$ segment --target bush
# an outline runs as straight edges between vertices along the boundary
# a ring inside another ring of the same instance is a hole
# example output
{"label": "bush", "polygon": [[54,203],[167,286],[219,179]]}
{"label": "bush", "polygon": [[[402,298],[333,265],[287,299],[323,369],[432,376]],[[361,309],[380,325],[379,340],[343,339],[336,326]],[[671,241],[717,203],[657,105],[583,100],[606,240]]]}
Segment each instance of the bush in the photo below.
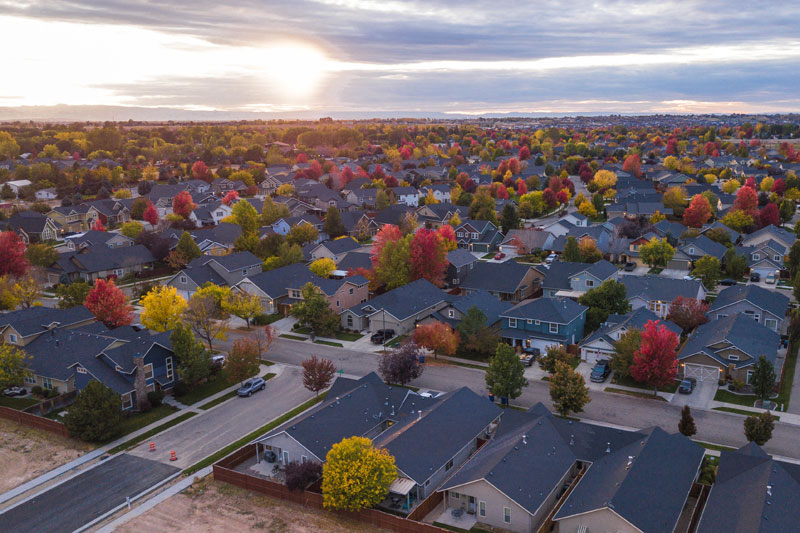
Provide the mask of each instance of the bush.
{"label": "bush", "polygon": [[147,397],[148,401],[152,407],[157,407],[161,405],[164,397],[163,391],[160,390],[156,391],[152,391],[147,393]]}
{"label": "bush", "polygon": [[315,462],[306,462],[302,463],[295,461],[288,463],[285,469],[285,482],[288,489],[301,491],[304,490],[310,485],[317,481],[322,476],[322,464]]}
{"label": "bush", "polygon": [[99,381],[92,380],[80,391],[75,401],[70,407],[64,421],[71,435],[88,442],[103,442],[111,440],[118,435],[121,429],[122,416],[120,395],[115,393]]}
{"label": "bush", "polygon": [[174,385],[173,392],[176,397],[180,397],[183,396],[189,392],[189,388],[187,384],[182,381],[179,381]]}
{"label": "bush", "polygon": [[146,413],[152,410],[152,405],[149,401],[145,400],[147,401],[142,402],[138,409],[140,413]]}
{"label": "bush", "polygon": [[41,386],[37,385],[34,385],[31,390],[34,395],[39,396],[43,396],[43,390]]}

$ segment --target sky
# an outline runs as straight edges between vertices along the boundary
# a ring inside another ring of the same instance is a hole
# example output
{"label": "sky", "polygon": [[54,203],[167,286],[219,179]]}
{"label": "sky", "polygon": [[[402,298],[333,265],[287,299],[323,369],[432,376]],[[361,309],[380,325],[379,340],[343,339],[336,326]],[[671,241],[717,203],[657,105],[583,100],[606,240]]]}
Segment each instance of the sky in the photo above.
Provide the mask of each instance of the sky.
{"label": "sky", "polygon": [[217,113],[232,117],[255,112],[337,117],[355,113],[389,116],[532,114],[560,115],[582,113],[743,113],[800,112],[800,2],[698,1],[691,0],[647,2],[610,1],[358,0],[195,0],[186,3],[175,0],[0,0],[0,45],[5,51],[0,107],[35,106],[123,106]]}

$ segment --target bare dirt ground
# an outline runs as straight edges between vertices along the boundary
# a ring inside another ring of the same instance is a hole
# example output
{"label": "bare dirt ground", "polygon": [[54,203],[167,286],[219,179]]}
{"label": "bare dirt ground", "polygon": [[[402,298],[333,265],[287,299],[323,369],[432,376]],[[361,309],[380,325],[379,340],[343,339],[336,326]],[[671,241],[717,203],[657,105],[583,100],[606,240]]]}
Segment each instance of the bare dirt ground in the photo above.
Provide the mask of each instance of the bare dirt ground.
{"label": "bare dirt ground", "polygon": [[0,493],[5,492],[65,463],[72,461],[92,449],[91,445],[75,440],[69,439],[44,431],[27,427],[4,419],[0,419],[0,462],[3,474],[0,478]]}
{"label": "bare dirt ground", "polygon": [[116,531],[122,533],[138,533],[142,531],[177,532],[261,531],[272,533],[363,533],[377,531],[373,527],[329,513],[274,499],[223,483],[214,482],[210,476],[195,483],[183,492],[168,499],[142,515],[120,526]]}

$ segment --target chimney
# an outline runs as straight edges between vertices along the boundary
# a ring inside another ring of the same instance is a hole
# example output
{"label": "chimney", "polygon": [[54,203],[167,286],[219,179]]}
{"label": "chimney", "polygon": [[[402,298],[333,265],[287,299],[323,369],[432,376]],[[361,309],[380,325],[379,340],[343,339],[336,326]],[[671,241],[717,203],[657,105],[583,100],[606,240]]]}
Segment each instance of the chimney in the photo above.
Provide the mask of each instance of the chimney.
{"label": "chimney", "polygon": [[133,358],[135,366],[134,385],[137,409],[141,409],[141,407],[147,400],[147,396],[145,374],[143,359],[142,354],[138,353]]}
{"label": "chimney", "polygon": [[611,452],[610,443],[611,442],[607,442],[607,446],[606,453],[610,453]]}

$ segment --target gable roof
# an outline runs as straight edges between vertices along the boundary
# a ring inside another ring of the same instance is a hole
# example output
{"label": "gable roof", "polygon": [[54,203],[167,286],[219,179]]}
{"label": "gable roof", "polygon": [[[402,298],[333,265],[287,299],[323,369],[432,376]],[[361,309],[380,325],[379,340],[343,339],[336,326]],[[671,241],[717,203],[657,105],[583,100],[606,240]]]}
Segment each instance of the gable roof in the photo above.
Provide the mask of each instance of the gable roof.
{"label": "gable roof", "polygon": [[347,310],[358,316],[370,315],[383,309],[399,320],[404,320],[443,301],[449,301],[449,295],[425,279],[420,279],[400,287],[393,289],[370,300],[352,307]]}
{"label": "gable roof", "polygon": [[616,331],[621,328],[625,328],[626,330],[635,329],[643,330],[648,321],[657,321],[678,336],[682,334],[682,329],[671,321],[662,319],[656,315],[646,307],[640,307],[625,314],[613,314],[609,315],[603,325],[580,342],[580,347],[599,339],[603,339],[609,344],[613,346],[616,341],[609,336],[612,332]]}
{"label": "gable roof", "polygon": [[468,265],[477,261],[478,259],[470,252],[463,248],[455,248],[457,249],[447,252],[447,259],[449,264],[457,268]]}
{"label": "gable roof", "polygon": [[63,253],[53,266],[62,270],[66,273],[81,272],[87,272],[91,273],[141,265],[154,262],[155,259],[150,251],[143,245],[136,245],[116,248],[112,251],[102,245],[85,247],[79,251]]}
{"label": "gable roof", "polygon": [[642,276],[628,275],[623,275],[618,278],[626,287],[628,301],[637,296],[647,301],[656,300],[664,302],[671,302],[680,296],[688,298],[697,298],[699,290],[702,286],[701,282],[697,280],[687,280],[661,277],[656,275],[646,275]]}
{"label": "gable roof", "polygon": [[594,263],[567,262],[557,261],[552,263],[547,271],[544,279],[542,283],[543,288],[562,289],[566,290],[571,288],[571,279],[575,276],[584,272],[594,277],[602,282],[610,278],[618,272],[618,268],[611,263],[605,260],[601,260]]}
{"label": "gable roof", "polygon": [[564,298],[540,298],[532,300],[525,300],[500,315],[505,318],[513,318],[526,320],[530,319],[563,324],[568,324],[583,314],[588,308],[570,299]]}
{"label": "gable roof", "polygon": [[336,293],[343,285],[348,283],[359,286],[369,283],[366,279],[358,275],[352,276],[342,279],[335,279],[321,278],[309,270],[307,265],[300,262],[268,271],[261,272],[246,278],[241,283],[249,281],[263,292],[273,298],[277,298],[288,294],[288,289],[301,289],[306,283],[311,283],[322,291],[325,295],[330,296]]}
{"label": "gable roof", "polygon": [[789,305],[790,299],[786,296],[776,291],[774,292],[759,286],[751,284],[743,285],[737,284],[721,290],[709,309],[709,314],[713,312],[742,301],[747,301],[755,306],[767,311],[781,319],[783,319]]}
{"label": "gable roof", "polygon": [[483,291],[476,291],[466,295],[458,295],[451,298],[450,304],[464,315],[473,307],[478,308],[487,318],[486,325],[491,326],[497,322],[502,314],[507,311],[513,306],[510,302],[501,300],[487,292]]}
{"label": "gable roof", "polygon": [[63,309],[55,308],[49,308],[38,306],[27,309],[22,309],[0,314],[0,330],[8,326],[13,327],[23,338],[33,335],[43,333],[55,324],[61,327],[66,327],[95,318],[92,313],[82,305],[70,308]]}
{"label": "gable roof", "polygon": [[[735,364],[736,368],[752,365],[759,356],[763,355],[774,364],[778,347],[780,343],[780,335],[743,314],[738,314],[712,320],[698,327],[685,344],[678,356],[678,360],[700,353],[705,354],[724,366]],[[713,346],[724,342],[729,343],[753,358],[748,360],[731,361],[717,353]]]}
{"label": "gable roof", "polygon": [[528,265],[524,265],[512,260],[501,263],[491,263],[482,261],[476,262],[465,278],[461,283],[461,287],[472,290],[485,290],[494,292],[513,293],[519,289],[524,278],[532,268]]}
{"label": "gable roof", "polygon": [[346,237],[337,239],[324,241],[315,246],[312,250],[320,247],[324,247],[334,254],[337,255],[355,250],[361,247],[361,244],[351,237]]}

